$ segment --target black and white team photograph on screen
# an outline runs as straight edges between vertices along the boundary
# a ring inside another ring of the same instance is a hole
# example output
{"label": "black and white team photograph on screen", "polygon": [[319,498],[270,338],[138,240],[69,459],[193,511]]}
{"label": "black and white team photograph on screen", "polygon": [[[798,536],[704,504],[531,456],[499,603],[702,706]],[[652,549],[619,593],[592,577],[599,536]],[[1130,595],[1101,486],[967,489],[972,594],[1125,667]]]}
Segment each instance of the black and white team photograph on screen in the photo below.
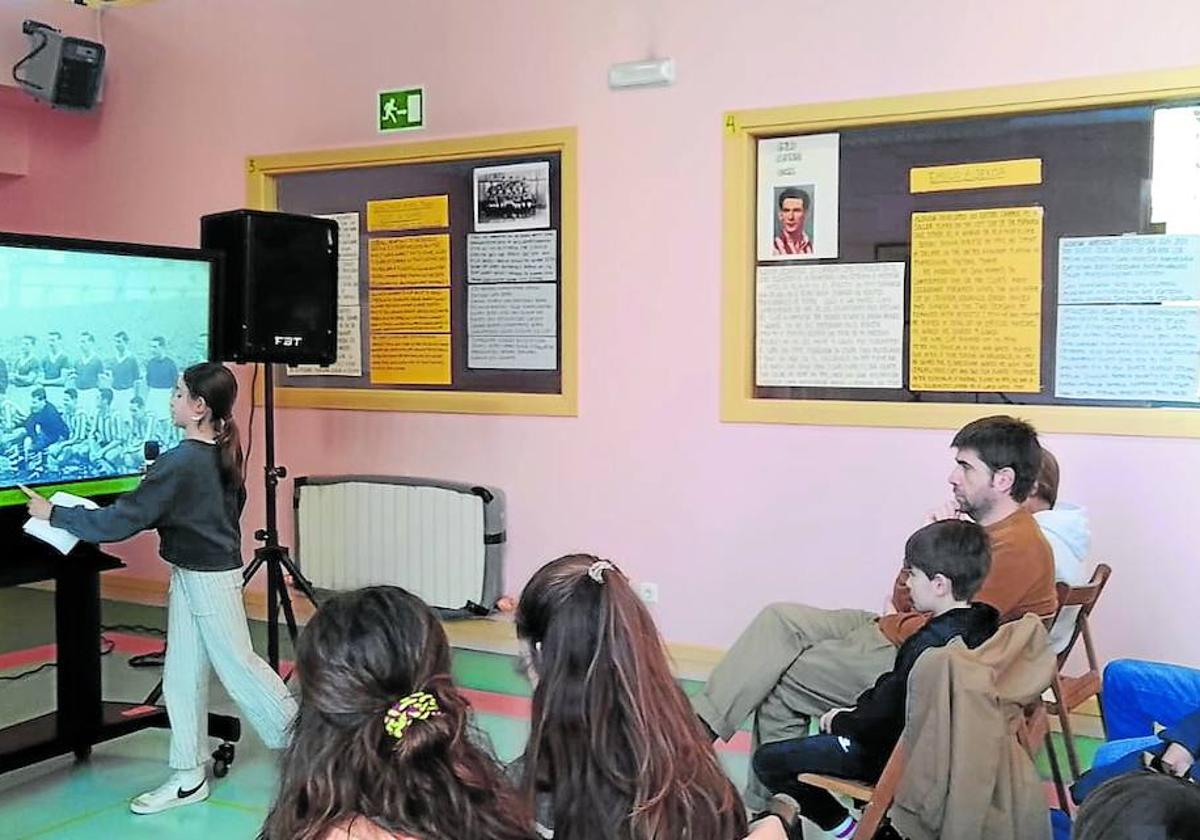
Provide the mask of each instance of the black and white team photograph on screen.
{"label": "black and white team photograph on screen", "polygon": [[64,483],[129,476],[143,469],[147,442],[164,452],[179,443],[180,433],[172,424],[169,403],[180,374],[191,364],[208,359],[208,265],[202,262],[46,247],[0,245],[0,294],[8,304],[9,316],[0,321],[0,486]]}
{"label": "black and white team photograph on screen", "polygon": [[[89,331],[78,332],[78,352],[73,356],[62,350],[63,331],[53,330],[44,335],[0,336],[0,481],[4,483],[45,483],[128,475],[142,468],[148,441],[161,451],[177,444],[180,431],[170,423],[169,400],[181,369],[205,356],[197,342],[176,341],[173,345],[165,335],[151,335],[137,342],[126,329],[111,335],[111,352],[106,356],[99,354],[95,335]],[[4,352],[16,344],[16,352]]]}

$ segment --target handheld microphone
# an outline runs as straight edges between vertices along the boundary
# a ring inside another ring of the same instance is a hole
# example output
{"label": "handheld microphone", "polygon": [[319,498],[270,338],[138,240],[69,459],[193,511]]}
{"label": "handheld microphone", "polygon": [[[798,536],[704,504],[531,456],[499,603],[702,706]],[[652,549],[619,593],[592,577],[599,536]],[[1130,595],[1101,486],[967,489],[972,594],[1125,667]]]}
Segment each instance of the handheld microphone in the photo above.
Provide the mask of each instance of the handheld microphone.
{"label": "handheld microphone", "polygon": [[154,440],[144,442],[143,452],[144,456],[143,472],[145,472],[149,467],[157,458],[160,454],[161,450],[159,442]]}

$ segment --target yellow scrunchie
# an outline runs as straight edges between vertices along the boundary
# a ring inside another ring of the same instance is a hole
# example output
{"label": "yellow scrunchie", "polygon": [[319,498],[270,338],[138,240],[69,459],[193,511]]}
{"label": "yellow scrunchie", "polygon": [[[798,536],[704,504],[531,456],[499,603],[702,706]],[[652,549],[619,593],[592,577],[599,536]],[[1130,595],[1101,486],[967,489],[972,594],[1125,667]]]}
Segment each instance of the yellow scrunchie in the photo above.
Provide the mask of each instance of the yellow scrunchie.
{"label": "yellow scrunchie", "polygon": [[433,716],[440,714],[440,707],[435,696],[423,691],[417,691],[406,696],[391,706],[385,714],[385,730],[395,739],[400,740],[413,720],[426,720]]}

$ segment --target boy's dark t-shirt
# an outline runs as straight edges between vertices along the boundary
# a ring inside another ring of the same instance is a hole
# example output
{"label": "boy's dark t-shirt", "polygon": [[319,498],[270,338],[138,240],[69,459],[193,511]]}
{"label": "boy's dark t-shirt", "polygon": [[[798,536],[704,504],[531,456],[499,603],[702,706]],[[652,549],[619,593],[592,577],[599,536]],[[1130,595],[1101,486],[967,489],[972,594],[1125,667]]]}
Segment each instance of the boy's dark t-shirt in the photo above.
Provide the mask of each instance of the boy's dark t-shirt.
{"label": "boy's dark t-shirt", "polygon": [[893,670],[881,676],[873,687],[866,690],[858,698],[854,709],[835,715],[830,726],[831,734],[851,738],[873,755],[881,768],[898,741],[905,724],[906,713],[907,679],[920,654],[930,648],[943,646],[960,635],[969,648],[975,648],[991,637],[999,627],[999,615],[995,607],[982,603],[974,603],[965,608],[952,609],[934,618],[900,645]]}

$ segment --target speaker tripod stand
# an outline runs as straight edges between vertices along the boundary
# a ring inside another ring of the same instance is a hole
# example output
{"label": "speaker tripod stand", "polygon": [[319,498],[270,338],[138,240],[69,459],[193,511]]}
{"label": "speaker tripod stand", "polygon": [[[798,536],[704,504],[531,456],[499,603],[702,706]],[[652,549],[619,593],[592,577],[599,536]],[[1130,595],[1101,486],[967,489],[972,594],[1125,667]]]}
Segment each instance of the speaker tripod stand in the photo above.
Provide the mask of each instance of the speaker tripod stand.
{"label": "speaker tripod stand", "polygon": [[265,543],[255,551],[254,559],[244,572],[244,584],[248,583],[264,565],[267,571],[267,611],[268,661],[274,671],[281,675],[279,657],[279,612],[281,607],[294,649],[298,631],[293,607],[284,576],[286,571],[294,585],[314,607],[318,607],[316,594],[311,584],[293,563],[286,547],[279,544],[277,525],[277,487],[279,479],[287,476],[286,467],[275,464],[274,415],[274,381],[273,364],[264,362],[264,411],[266,526],[255,532],[255,539]]}

